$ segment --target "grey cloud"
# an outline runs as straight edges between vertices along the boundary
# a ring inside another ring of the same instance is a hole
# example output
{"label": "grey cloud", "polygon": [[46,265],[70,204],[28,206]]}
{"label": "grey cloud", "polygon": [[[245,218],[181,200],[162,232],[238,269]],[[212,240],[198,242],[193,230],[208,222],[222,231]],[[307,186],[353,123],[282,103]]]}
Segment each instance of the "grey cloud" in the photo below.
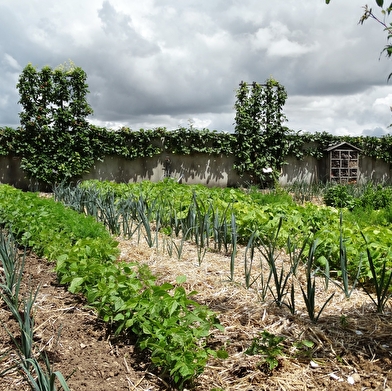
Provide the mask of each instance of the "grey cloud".
{"label": "grey cloud", "polygon": [[149,56],[160,50],[157,45],[145,39],[136,32],[132,25],[132,20],[131,16],[125,14],[117,11],[111,4],[109,1],[104,1],[100,10],[99,8],[98,15],[102,22],[104,32],[113,39],[112,43],[117,47],[121,45],[120,51],[124,51],[133,56]]}
{"label": "grey cloud", "polygon": [[361,10],[357,0],[348,0],[327,6],[322,2],[290,0],[263,1],[257,0],[219,0],[159,1],[129,2],[125,0],[83,1],[70,0],[62,5],[48,0],[32,0],[25,4],[12,0],[4,0],[0,6],[0,71],[3,76],[0,85],[0,126],[7,120],[18,124],[17,93],[15,87],[18,72],[9,61],[4,60],[5,53],[23,68],[29,61],[40,67],[44,65],[56,66],[70,59],[87,72],[90,94],[88,98],[95,112],[92,118],[95,123],[128,125],[177,126],[194,117],[200,124],[208,123],[211,128],[224,131],[233,130],[235,90],[241,80],[263,82],[272,75],[287,88],[289,97],[285,110],[288,114],[288,126],[298,129],[341,131],[359,134],[366,129],[386,129],[390,119],[381,106],[373,107],[375,100],[388,97],[386,79],[390,71],[390,62],[384,58],[378,59],[386,36],[381,28],[371,21],[362,27],[357,25]]}
{"label": "grey cloud", "polygon": [[366,136],[377,137],[381,137],[386,135],[387,134],[388,134],[387,130],[379,127],[372,129],[365,129],[362,131],[362,135]]}

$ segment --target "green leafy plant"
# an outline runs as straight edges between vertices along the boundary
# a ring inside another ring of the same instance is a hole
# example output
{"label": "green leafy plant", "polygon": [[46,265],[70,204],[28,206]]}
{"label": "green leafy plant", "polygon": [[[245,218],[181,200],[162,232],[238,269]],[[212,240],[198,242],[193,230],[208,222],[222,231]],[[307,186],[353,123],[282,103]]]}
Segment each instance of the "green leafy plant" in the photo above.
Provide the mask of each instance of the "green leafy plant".
{"label": "green leafy plant", "polygon": [[88,89],[86,82],[87,75],[82,69],[71,63],[52,69],[47,65],[39,71],[31,64],[27,65],[20,76],[17,86],[19,91],[22,110],[20,114],[21,128],[18,137],[18,146],[16,152],[22,156],[21,167],[30,177],[46,183],[54,183],[74,177],[88,171],[94,162],[95,158],[89,135],[89,128],[86,117],[92,114],[92,110],[86,100]]}
{"label": "green leafy plant", "polygon": [[[282,111],[287,95],[284,87],[275,80],[270,78],[262,85],[258,83],[254,82],[250,86],[245,82],[241,82],[236,93],[236,100],[235,107],[236,111],[235,124],[235,131],[237,139],[237,145],[239,149],[236,154],[236,161],[234,167],[241,174],[247,174],[257,184],[276,179],[288,150],[288,145],[285,137],[289,129],[281,125],[286,119]],[[271,168],[271,172],[267,171]]]}
{"label": "green leafy plant", "polygon": [[347,208],[351,210],[355,207],[356,203],[355,198],[352,194],[350,194],[348,186],[346,185],[337,184],[337,185],[330,187],[326,192],[324,196],[324,201],[326,205],[335,207],[340,208]]}
{"label": "green leafy plant", "polygon": [[314,342],[309,340],[300,340],[293,343],[294,353],[293,351],[294,355],[297,359],[307,359],[307,360],[311,359],[313,354]]}
{"label": "green leafy plant", "polygon": [[282,356],[283,352],[283,348],[282,343],[286,337],[281,336],[277,336],[265,330],[259,334],[261,335],[254,338],[252,342],[250,347],[246,349],[245,354],[252,355],[262,355],[263,359],[268,365],[271,371],[275,369],[279,364],[278,358]]}

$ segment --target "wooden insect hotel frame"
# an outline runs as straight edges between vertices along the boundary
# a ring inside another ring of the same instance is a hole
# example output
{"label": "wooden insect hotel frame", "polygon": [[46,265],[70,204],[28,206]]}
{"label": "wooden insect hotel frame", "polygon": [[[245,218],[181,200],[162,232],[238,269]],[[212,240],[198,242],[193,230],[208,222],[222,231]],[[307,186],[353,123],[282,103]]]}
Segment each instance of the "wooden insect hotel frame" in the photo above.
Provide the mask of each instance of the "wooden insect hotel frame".
{"label": "wooden insect hotel frame", "polygon": [[328,162],[329,180],[334,183],[357,183],[359,176],[359,158],[361,150],[358,148],[346,142],[344,142],[330,147],[325,150],[329,153]]}

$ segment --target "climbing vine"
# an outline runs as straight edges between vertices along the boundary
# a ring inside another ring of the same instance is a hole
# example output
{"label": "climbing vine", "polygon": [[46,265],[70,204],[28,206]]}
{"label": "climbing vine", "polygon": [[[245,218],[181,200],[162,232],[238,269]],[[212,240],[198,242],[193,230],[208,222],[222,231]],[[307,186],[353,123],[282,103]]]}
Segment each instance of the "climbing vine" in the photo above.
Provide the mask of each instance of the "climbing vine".
{"label": "climbing vine", "polygon": [[72,177],[89,171],[95,160],[94,148],[91,144],[90,128],[86,117],[93,112],[86,99],[88,88],[86,82],[87,74],[81,69],[71,63],[54,69],[47,66],[38,71],[32,64],[28,64],[20,75],[17,87],[19,91],[21,107],[20,120],[21,125],[17,138],[16,153],[21,156],[21,167],[29,177],[47,183],[54,183],[59,181],[68,180]]}
{"label": "climbing vine", "polygon": [[287,136],[290,132],[288,128],[282,125],[286,118],[282,111],[287,97],[286,89],[277,81],[271,78],[265,84],[241,82],[236,93],[236,103],[235,130],[237,145],[235,168],[241,175],[246,174],[256,183],[261,183],[278,177],[280,170],[288,151]]}
{"label": "climbing vine", "polygon": [[[126,128],[115,130],[89,125],[88,144],[91,149],[89,153],[94,157],[94,161],[99,160],[104,156],[115,155],[131,160],[138,158],[149,158],[164,153],[172,153],[185,155],[193,153],[204,153],[216,155],[234,155],[238,159],[242,152],[239,147],[239,142],[236,134],[222,133],[205,129],[201,130],[181,128],[176,130],[168,130],[161,128],[150,130],[141,129],[136,131]],[[392,163],[392,134],[381,137],[361,136],[357,137],[343,136],[336,136],[325,132],[307,133],[299,133],[289,132],[285,135],[284,146],[287,150],[286,155],[295,156],[299,161],[309,156],[319,159],[324,158],[326,149],[330,146],[344,141],[348,142],[362,150],[362,155]],[[9,127],[0,128],[0,156],[17,156],[22,157],[24,153],[23,147],[20,143],[21,128],[16,129]],[[78,175],[77,171],[69,172],[73,179]],[[65,149],[69,146],[59,143],[57,147]],[[45,155],[42,159],[46,159]]]}

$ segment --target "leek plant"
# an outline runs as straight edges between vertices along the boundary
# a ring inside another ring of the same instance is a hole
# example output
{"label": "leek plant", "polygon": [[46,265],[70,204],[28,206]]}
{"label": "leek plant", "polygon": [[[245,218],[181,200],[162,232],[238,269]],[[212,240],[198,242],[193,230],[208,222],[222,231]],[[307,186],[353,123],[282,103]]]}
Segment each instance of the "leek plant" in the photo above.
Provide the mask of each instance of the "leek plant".
{"label": "leek plant", "polygon": [[102,196],[97,198],[97,207],[99,210],[100,221],[107,227],[112,234],[116,235],[120,235],[121,221],[121,212],[116,205],[116,201],[114,193],[109,193],[104,197]]}
{"label": "leek plant", "polygon": [[362,231],[361,234],[364,239],[367,246],[366,251],[372,277],[372,282],[375,292],[376,298],[374,298],[371,291],[363,284],[362,285],[363,289],[370,298],[375,305],[378,313],[383,313],[385,309],[387,302],[392,295],[392,271],[387,272],[387,262],[386,260],[382,263],[381,272],[377,272],[376,265],[371,252],[370,251],[368,242]]}
{"label": "leek plant", "polygon": [[230,205],[228,205],[225,210],[221,217],[218,211],[219,210],[215,210],[212,217],[213,227],[214,249],[220,252],[222,251],[222,246],[224,247],[226,254],[229,252],[228,249],[230,240],[229,229],[229,225],[227,221],[227,215]]}
{"label": "leek plant", "polygon": [[234,276],[235,260],[237,252],[237,231],[235,215],[232,212],[231,219],[231,239],[232,247],[230,265],[230,281],[234,281]]}
{"label": "leek plant", "polygon": [[[362,256],[359,261],[357,273],[352,283],[351,288],[349,286],[349,281],[348,262],[348,258],[343,236],[343,226],[342,211],[340,211],[340,224],[339,247],[339,256],[341,277],[342,281],[342,285],[338,284],[332,280],[336,286],[341,287],[346,297],[346,298],[350,298],[351,295],[355,288],[358,281],[361,270],[362,260]],[[326,269],[329,270],[329,267]]]}
{"label": "leek plant", "polygon": [[15,311],[15,308],[9,308],[14,316],[15,320],[18,322],[21,335],[20,336],[20,341],[18,342],[14,336],[7,329],[7,331],[14,343],[20,355],[22,362],[28,369],[29,363],[28,359],[33,358],[33,342],[34,322],[34,318],[32,313],[34,304],[39,290],[38,287],[35,292],[30,291],[29,295],[25,300],[24,298],[22,309],[19,311]]}
{"label": "leek plant", "polygon": [[180,240],[180,242],[178,245],[174,239],[172,241],[173,247],[175,248],[178,261],[179,260],[181,260],[183,251],[183,247],[187,237],[188,237],[189,233],[192,228],[191,227],[186,230],[185,232],[183,229],[183,234]]}
{"label": "leek plant", "polygon": [[256,240],[257,232],[253,232],[247,244],[245,251],[244,263],[245,285],[246,289],[251,288],[255,283],[259,281],[257,288],[258,295],[262,302],[264,302],[269,289],[269,286],[272,275],[272,271],[270,267],[268,277],[265,281],[263,270],[263,257],[260,258],[260,266],[261,272],[257,276],[252,278],[252,271],[255,255],[255,250],[258,249],[256,245]]}
{"label": "leek plant", "polygon": [[10,302],[14,307],[18,308],[19,302],[19,292],[24,270],[25,260],[25,252],[21,257],[18,253],[18,250],[13,237],[11,233],[7,234],[2,230],[0,228],[0,264],[2,267],[3,272],[0,276],[0,295],[3,297],[7,297]]}
{"label": "leek plant", "polygon": [[37,359],[33,358],[28,359],[20,366],[23,372],[33,391],[57,391],[56,380],[60,383],[60,388],[59,390],[63,389],[63,391],[71,391],[64,377],[61,372],[57,371],[53,371],[48,358],[46,354],[43,354],[42,357],[45,365],[45,369],[41,366]]}
{"label": "leek plant", "polygon": [[298,267],[304,255],[305,249],[308,243],[308,239],[304,240],[301,247],[299,249],[296,244],[292,242],[290,237],[288,237],[287,242],[287,252],[289,256],[290,260],[291,269],[294,276],[296,276],[297,270]]}
{"label": "leek plant", "polygon": [[151,225],[151,219],[149,216],[151,212],[146,206],[146,204],[140,200],[139,200],[137,208],[137,218],[141,223],[143,229],[143,233],[147,243],[149,247],[158,246],[158,233],[160,226],[160,213],[156,211],[156,230],[154,235]]}
{"label": "leek plant", "polygon": [[206,245],[206,241],[205,239],[206,233],[204,229],[203,225],[197,225],[195,231],[195,241],[198,260],[198,262],[199,266],[200,266],[204,258],[207,251]]}
{"label": "leek plant", "polygon": [[267,262],[270,268],[272,275],[275,287],[275,293],[271,287],[268,287],[274,298],[274,300],[279,307],[284,304],[285,304],[283,300],[286,295],[288,290],[289,284],[292,274],[292,269],[288,270],[285,274],[283,260],[279,272],[277,264],[278,256],[276,254],[278,247],[278,241],[279,233],[281,229],[283,221],[283,217],[280,217],[277,230],[275,236],[271,239],[267,239],[263,240],[259,235],[258,239],[260,243],[260,250],[262,255]]}
{"label": "leek plant", "polygon": [[[244,264],[245,285],[246,289],[249,289],[254,284],[258,277],[252,279],[252,272],[255,253],[255,247],[254,242],[255,236],[255,232],[253,232],[249,240],[245,249]],[[262,276],[262,271],[261,274]]]}
{"label": "leek plant", "polygon": [[163,239],[163,243],[162,247],[164,253],[165,249],[169,257],[172,257],[173,253],[173,249],[174,245],[173,246],[173,241],[172,237],[164,237]]}
{"label": "leek plant", "polygon": [[315,240],[310,247],[306,267],[306,291],[302,286],[300,286],[303,296],[308,314],[311,321],[315,323],[317,322],[323,310],[333,297],[335,293],[334,293],[325,301],[317,315],[315,310],[316,308],[315,298],[316,294],[315,276],[317,270],[313,271],[314,262],[315,258],[315,254],[319,241]]}

